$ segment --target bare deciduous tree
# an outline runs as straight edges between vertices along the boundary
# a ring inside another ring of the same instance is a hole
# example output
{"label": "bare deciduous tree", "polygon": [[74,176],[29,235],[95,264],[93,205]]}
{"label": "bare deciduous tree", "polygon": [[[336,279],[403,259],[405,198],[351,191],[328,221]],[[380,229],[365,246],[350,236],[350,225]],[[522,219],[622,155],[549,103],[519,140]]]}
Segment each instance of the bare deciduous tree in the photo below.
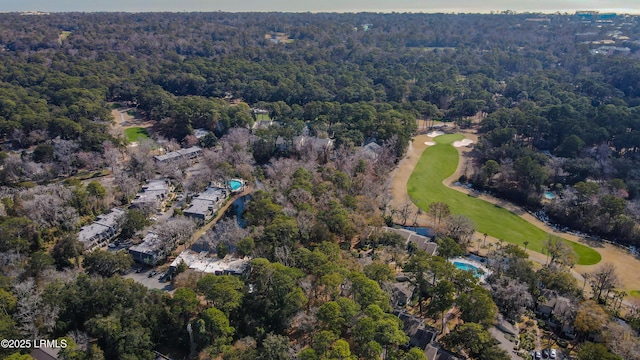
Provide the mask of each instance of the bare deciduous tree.
{"label": "bare deciduous tree", "polygon": [[509,319],[517,319],[527,308],[531,308],[533,306],[534,302],[532,297],[528,290],[528,286],[513,279],[506,277],[501,278],[495,283],[491,285],[491,292],[496,304],[502,313]]}
{"label": "bare deciduous tree", "polygon": [[475,223],[471,219],[466,216],[462,215],[454,215],[446,218],[445,230],[448,237],[452,238],[460,245],[466,247],[471,240],[474,233],[475,233],[476,227]]}
{"label": "bare deciduous tree", "polygon": [[603,299],[602,295],[604,291],[606,293],[604,299],[606,300],[608,294],[618,283],[618,277],[616,273],[616,269],[614,265],[610,263],[603,263],[598,269],[598,270],[590,275],[589,280],[598,301],[602,301]]}

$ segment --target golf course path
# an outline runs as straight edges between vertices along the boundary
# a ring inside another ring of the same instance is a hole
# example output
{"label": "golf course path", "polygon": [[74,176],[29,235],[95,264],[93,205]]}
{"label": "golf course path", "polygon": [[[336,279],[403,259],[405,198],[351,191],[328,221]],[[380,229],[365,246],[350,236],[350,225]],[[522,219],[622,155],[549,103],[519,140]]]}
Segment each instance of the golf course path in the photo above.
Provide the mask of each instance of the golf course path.
{"label": "golf course path", "polygon": [[[603,259],[598,265],[576,265],[572,271],[578,280],[582,280],[581,274],[595,271],[602,263],[611,262],[616,266],[618,275],[622,286],[627,292],[640,289],[640,272],[636,270],[640,268],[640,261],[624,250],[612,245],[598,243],[594,249],[599,252]],[[433,138],[426,135],[418,135],[414,139],[404,159],[402,159],[397,168],[392,174],[389,190],[392,197],[391,205],[398,208],[409,199],[407,188],[407,183],[424,150],[433,142]],[[563,233],[559,233],[527,212],[507,201],[484,194],[476,194],[472,196],[507,209],[525,220],[548,233],[558,235],[570,241],[585,244],[584,240],[574,235]],[[443,181],[445,185],[457,191],[468,194],[473,193],[469,189],[452,185],[464,172],[470,159],[467,153],[471,150],[470,146],[457,148],[460,158],[456,172]],[[545,255],[528,249],[531,260],[544,264],[547,260]],[[416,218],[417,224],[421,226],[433,226],[430,217],[423,213]],[[478,136],[471,132],[462,132],[465,137],[476,142]],[[489,236],[486,241],[495,244],[498,240]],[[476,238],[484,238],[483,234],[476,233]],[[413,205],[414,212],[418,210],[417,206]]]}

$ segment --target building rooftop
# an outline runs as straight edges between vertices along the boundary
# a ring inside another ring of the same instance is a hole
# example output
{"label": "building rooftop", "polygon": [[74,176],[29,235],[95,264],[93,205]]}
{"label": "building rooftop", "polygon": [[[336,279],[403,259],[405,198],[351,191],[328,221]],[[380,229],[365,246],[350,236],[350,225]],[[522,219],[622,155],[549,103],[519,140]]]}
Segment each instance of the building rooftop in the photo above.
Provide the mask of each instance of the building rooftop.
{"label": "building rooftop", "polygon": [[157,161],[164,162],[166,161],[179,159],[184,157],[191,158],[195,157],[202,153],[202,148],[196,146],[188,148],[170,152],[162,155],[157,155],[153,157]]}
{"label": "building rooftop", "polygon": [[206,136],[210,131],[206,129],[202,128],[198,128],[200,129],[194,129],[194,136],[198,139],[200,139]]}
{"label": "building rooftop", "polygon": [[120,221],[123,217],[125,215],[125,211],[117,208],[113,208],[109,213],[100,215],[97,218],[95,222],[89,225],[83,226],[78,234],[78,239],[82,242],[86,242],[91,241],[94,237],[102,234],[108,231],[117,231],[118,226]]}
{"label": "building rooftop", "polygon": [[437,244],[428,237],[423,236],[409,230],[396,228],[387,227],[383,227],[382,230],[394,232],[402,236],[405,240],[407,244],[410,242],[414,242],[419,250],[422,250],[426,252],[431,255],[435,255],[437,250]]}
{"label": "building rooftop", "polygon": [[233,257],[229,255],[222,259],[213,256],[209,256],[208,252],[202,252],[198,253],[191,250],[185,250],[171,263],[171,267],[177,267],[182,260],[189,268],[199,272],[210,273],[230,272],[240,274],[244,272],[249,262],[248,258],[241,259]]}
{"label": "building rooftop", "polygon": [[200,193],[194,198],[194,202],[196,200],[202,200],[214,202],[217,202],[227,197],[227,189],[222,187],[216,186],[208,186],[204,191]]}
{"label": "building rooftop", "polygon": [[153,255],[159,250],[162,245],[162,241],[159,239],[158,235],[152,232],[148,232],[148,234],[143,238],[143,242],[141,244],[135,245],[129,248],[129,251],[133,251],[146,254]]}
{"label": "building rooftop", "polygon": [[168,181],[164,179],[153,179],[155,180],[151,180],[147,181],[147,184],[142,187],[143,192],[154,191],[163,191],[168,192],[170,187],[169,186]]}
{"label": "building rooftop", "polygon": [[93,223],[89,225],[83,226],[78,234],[78,240],[85,243],[91,241],[94,237],[103,233],[109,230],[109,227],[98,223]]}
{"label": "building rooftop", "polygon": [[206,216],[215,208],[215,204],[213,202],[206,200],[201,200],[196,198],[192,202],[189,208],[185,209],[184,212],[186,214],[197,214],[201,215]]}
{"label": "building rooftop", "polygon": [[196,155],[202,152],[202,148],[201,148],[197,146],[195,146],[188,148],[184,149],[180,149],[176,151],[176,152],[182,156],[191,156]]}
{"label": "building rooftop", "polygon": [[106,214],[99,215],[96,220],[95,223],[106,226],[113,227],[117,226],[119,222],[125,214],[124,210],[117,208],[112,208],[110,212]]}

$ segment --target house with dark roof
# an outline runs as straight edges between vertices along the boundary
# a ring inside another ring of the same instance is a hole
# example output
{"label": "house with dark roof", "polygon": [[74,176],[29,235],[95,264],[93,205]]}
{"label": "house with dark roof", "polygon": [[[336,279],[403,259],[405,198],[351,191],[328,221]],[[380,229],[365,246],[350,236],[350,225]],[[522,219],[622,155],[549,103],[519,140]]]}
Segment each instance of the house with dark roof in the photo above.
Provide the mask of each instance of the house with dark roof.
{"label": "house with dark roof", "polygon": [[29,355],[34,359],[37,360],[57,360],[59,359],[58,355],[60,351],[60,348],[40,347],[36,348],[34,348]]}
{"label": "house with dark roof", "polygon": [[422,250],[431,255],[435,255],[437,252],[437,244],[433,241],[435,236],[431,237],[420,235],[415,232],[406,229],[387,227],[383,227],[379,230],[387,232],[393,232],[402,236],[405,240],[408,247],[411,242],[415,244],[416,249]]}
{"label": "house with dark roof", "polygon": [[573,301],[567,297],[561,296],[552,290],[546,289],[541,291],[541,297],[546,301],[537,303],[536,314],[545,319],[548,325],[552,328],[560,331],[563,336],[571,339],[575,338],[575,331],[571,321],[575,316],[576,309],[573,305]]}
{"label": "house with dark roof", "polygon": [[424,319],[419,317],[402,312],[396,314],[403,323],[403,328],[406,334],[409,338],[408,348],[416,347],[424,351],[425,354],[429,360],[461,360],[465,358],[443,348],[436,340],[439,332],[436,328],[426,325]]}
{"label": "house with dark roof", "polygon": [[423,350],[426,349],[427,345],[436,340],[438,334],[438,330],[430,326],[426,326],[424,319],[402,312],[398,314],[399,319],[403,322],[403,328],[406,334],[409,338],[409,347],[416,347]]}
{"label": "house with dark roof", "polygon": [[395,308],[405,308],[412,298],[415,289],[414,285],[407,281],[403,282],[398,282],[393,284],[392,293],[392,302]]}
{"label": "house with dark roof", "polygon": [[440,344],[431,342],[425,349],[425,354],[428,360],[460,360],[467,358],[457,354],[456,354],[443,348]]}

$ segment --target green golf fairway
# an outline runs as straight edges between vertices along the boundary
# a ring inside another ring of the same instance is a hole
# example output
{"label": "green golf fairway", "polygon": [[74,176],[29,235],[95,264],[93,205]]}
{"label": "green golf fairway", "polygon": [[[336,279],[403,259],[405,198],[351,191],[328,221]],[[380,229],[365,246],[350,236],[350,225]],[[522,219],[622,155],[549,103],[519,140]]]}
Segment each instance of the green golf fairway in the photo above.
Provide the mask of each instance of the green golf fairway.
{"label": "green golf fairway", "polygon": [[[408,181],[407,190],[413,202],[422,209],[426,211],[432,202],[443,202],[449,205],[452,214],[459,214],[467,216],[475,222],[478,231],[513,244],[524,246],[525,241],[529,242],[527,248],[543,254],[544,243],[548,238],[548,233],[530,223],[513,213],[503,208],[449,188],[443,184],[443,180],[450,176],[456,171],[459,159],[458,151],[450,144],[465,137],[460,134],[440,135],[434,139],[435,145],[427,148],[423,153]],[[601,255],[596,251],[582,244],[564,240],[566,244],[573,248],[578,258],[577,265],[592,265],[598,263],[601,259]]]}

